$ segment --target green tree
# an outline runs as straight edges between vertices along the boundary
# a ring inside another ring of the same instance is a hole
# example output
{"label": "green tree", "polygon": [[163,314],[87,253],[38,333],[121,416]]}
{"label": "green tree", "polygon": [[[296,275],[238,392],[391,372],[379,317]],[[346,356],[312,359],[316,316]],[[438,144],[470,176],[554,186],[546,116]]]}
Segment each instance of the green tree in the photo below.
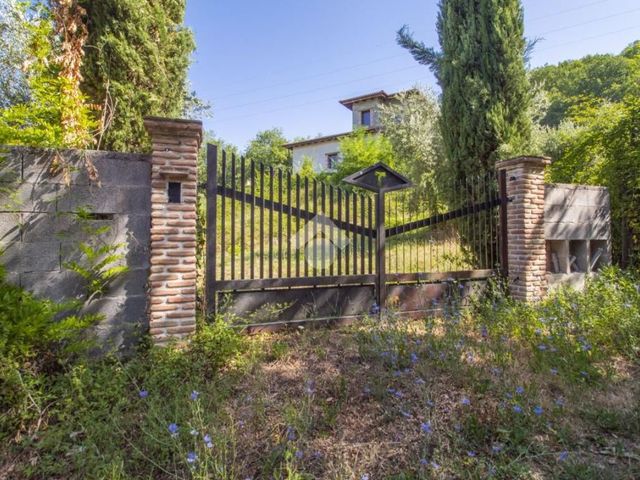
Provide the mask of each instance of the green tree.
{"label": "green tree", "polygon": [[389,141],[392,147],[395,160],[396,168],[413,182],[415,197],[424,202],[437,200],[438,194],[438,184],[444,175],[445,163],[443,141],[440,126],[440,110],[436,96],[430,91],[416,88],[397,94],[398,102],[390,102],[382,106],[380,110],[380,121],[384,129],[384,135]]}
{"label": "green tree", "polygon": [[[23,3],[19,5],[23,12],[20,16],[22,23],[17,27],[24,32],[26,43],[22,62],[26,67],[22,70],[28,91],[26,98],[14,98],[9,106],[0,110],[0,144],[11,144],[58,148],[66,147],[85,148],[91,144],[91,135],[95,127],[90,110],[77,88],[77,79],[70,65],[81,56],[83,33],[81,26],[77,25],[77,10],[71,15],[64,15],[70,12],[57,10],[58,3],[54,1],[55,22],[51,10],[36,2],[32,4]],[[72,24],[77,27],[73,33],[64,27]]]}
{"label": "green tree", "polygon": [[183,24],[185,12],[186,0],[81,0],[80,4],[86,9],[89,34],[82,72],[84,79],[81,87],[94,104],[101,105],[105,122],[105,131],[98,147],[105,149],[123,151],[138,151],[148,147],[148,140],[143,124],[143,117],[148,115],[181,116],[187,96],[187,73],[190,62],[190,56],[195,47],[192,33]]}
{"label": "green tree", "polygon": [[409,51],[418,62],[430,67],[442,89],[442,130],[446,152],[454,177],[459,179],[493,170],[495,161],[514,152],[520,153],[529,140],[531,125],[527,113],[530,98],[525,66],[527,43],[524,38],[523,12],[520,0],[440,0],[437,28],[441,50],[430,48],[415,40],[406,26],[398,31],[398,43]]}
{"label": "green tree", "polygon": [[25,27],[27,20],[27,10],[24,5],[14,0],[6,0],[0,3],[0,108],[5,108],[17,103],[25,103],[28,99],[28,85],[23,66],[28,54],[29,32]]}
{"label": "green tree", "polygon": [[284,137],[281,129],[277,128],[270,129],[258,132],[255,137],[250,143],[245,151],[245,155],[246,161],[250,161],[261,162],[269,165],[280,166],[291,166],[292,159],[290,150],[283,146],[288,142]]}
{"label": "green tree", "polygon": [[340,145],[341,159],[337,166],[336,171],[331,175],[331,179],[339,183],[346,176],[379,162],[383,162],[392,167],[396,166],[391,142],[382,134],[371,134],[365,129],[361,128],[356,130],[353,134],[342,137],[340,141]]}
{"label": "green tree", "polygon": [[566,61],[556,65],[546,65],[531,71],[531,83],[540,84],[549,96],[550,105],[541,123],[550,126],[557,126],[575,110],[604,102],[620,102],[628,90],[633,73],[635,58],[633,54],[634,50],[640,48],[640,40],[628,47],[622,55],[590,55],[580,59]]}

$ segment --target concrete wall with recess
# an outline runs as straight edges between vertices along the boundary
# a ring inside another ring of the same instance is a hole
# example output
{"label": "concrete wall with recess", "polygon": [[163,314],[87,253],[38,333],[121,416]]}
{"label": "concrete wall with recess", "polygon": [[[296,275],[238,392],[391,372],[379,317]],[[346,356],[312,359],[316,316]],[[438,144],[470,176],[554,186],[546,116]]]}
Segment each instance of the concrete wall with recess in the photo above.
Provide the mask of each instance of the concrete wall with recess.
{"label": "concrete wall with recess", "polygon": [[[87,290],[82,278],[64,267],[65,263],[72,260],[81,260],[78,245],[80,241],[120,243],[129,271],[112,284],[105,295],[86,306],[84,311],[104,314],[105,318],[96,328],[98,335],[106,346],[124,347],[134,341],[138,334],[147,330],[147,304],[146,287],[149,265],[150,221],[151,208],[150,201],[150,159],[147,155],[89,151],[60,151],[62,157],[78,166],[71,174],[68,182],[60,175],[51,174],[51,162],[55,160],[56,153],[48,150],[14,147],[0,147],[0,247],[3,251],[0,261],[5,267],[10,281],[40,296],[59,301],[67,299],[81,299]],[[87,160],[97,169],[100,185],[92,181],[82,164]],[[88,234],[87,229],[109,226],[111,230],[97,238]],[[90,220],[81,220],[77,214],[82,208],[93,214]]]}
{"label": "concrete wall with recess", "polygon": [[589,275],[611,262],[611,220],[609,192],[606,187],[569,184],[547,184],[545,188],[545,205],[544,216],[547,251],[547,277],[550,288],[561,285],[570,285],[580,289]]}

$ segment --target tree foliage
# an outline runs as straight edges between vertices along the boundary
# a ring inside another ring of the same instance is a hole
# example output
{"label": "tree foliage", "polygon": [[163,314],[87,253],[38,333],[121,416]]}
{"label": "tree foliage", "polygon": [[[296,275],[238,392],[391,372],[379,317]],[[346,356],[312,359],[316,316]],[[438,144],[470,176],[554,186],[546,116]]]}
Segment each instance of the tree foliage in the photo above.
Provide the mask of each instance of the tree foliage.
{"label": "tree foliage", "polygon": [[547,112],[542,121],[543,125],[556,126],[572,112],[584,107],[605,102],[620,102],[626,94],[634,74],[635,54],[640,48],[640,40],[631,45],[620,55],[605,54],[597,55],[590,55],[580,59],[562,62],[557,65],[548,65],[535,69],[531,73],[531,82],[541,84],[549,96],[550,104]]}
{"label": "tree foliage", "polygon": [[527,109],[530,101],[529,88],[525,70],[525,59],[527,44],[524,37],[523,12],[520,0],[441,0],[437,28],[441,51],[430,48],[415,40],[405,25],[398,33],[398,43],[410,51],[417,61],[430,67],[442,89],[442,130],[446,152],[454,177],[460,179],[492,170],[497,159],[520,151],[528,142],[530,134],[530,120],[527,116]]}
{"label": "tree foliage", "polygon": [[438,185],[445,176],[446,165],[443,142],[440,126],[440,110],[436,96],[430,91],[417,88],[397,94],[398,102],[390,102],[382,106],[380,110],[380,121],[384,129],[384,135],[390,142],[395,160],[396,168],[409,178],[414,184],[413,192],[423,202],[430,201],[438,196]]}
{"label": "tree foliage", "polygon": [[80,0],[80,5],[86,9],[89,34],[84,62],[82,68],[83,81],[82,86],[84,92],[94,104],[102,105],[106,122],[104,135],[99,146],[104,149],[124,151],[141,151],[149,145],[143,123],[143,117],[149,115],[178,116],[182,113],[187,92],[187,73],[191,54],[195,47],[192,33],[183,25],[186,0]]}
{"label": "tree foliage", "polygon": [[340,182],[345,177],[362,169],[372,165],[378,162],[382,162],[392,167],[395,167],[395,159],[391,142],[382,133],[373,134],[362,128],[358,128],[353,134],[341,138],[340,143],[341,160],[338,164],[335,172],[331,175],[331,179],[336,182]]}
{"label": "tree foliage", "polygon": [[[58,148],[63,147],[86,148],[91,142],[91,134],[96,125],[92,118],[90,109],[78,88],[78,77],[74,76],[83,41],[81,31],[65,35],[63,22],[66,21],[65,12],[54,9],[56,17],[52,17],[50,10],[35,2],[30,4],[20,4],[23,14],[19,16],[22,22],[18,28],[25,33],[26,41],[23,75],[28,89],[27,96],[23,98],[14,98],[9,106],[0,110],[0,144],[12,144]],[[60,5],[59,1],[54,3],[54,7]],[[77,20],[76,11],[72,20]]]}
{"label": "tree foliage", "polygon": [[25,103],[28,99],[28,86],[24,71],[27,57],[29,38],[29,33],[25,26],[27,22],[27,10],[24,5],[14,0],[4,0],[0,5],[0,108],[6,108],[17,103]]}
{"label": "tree foliage", "polygon": [[252,139],[245,151],[245,157],[247,161],[255,160],[254,161],[276,166],[291,166],[291,151],[283,146],[288,142],[283,135],[282,130],[278,128],[271,129],[258,132],[253,140]]}

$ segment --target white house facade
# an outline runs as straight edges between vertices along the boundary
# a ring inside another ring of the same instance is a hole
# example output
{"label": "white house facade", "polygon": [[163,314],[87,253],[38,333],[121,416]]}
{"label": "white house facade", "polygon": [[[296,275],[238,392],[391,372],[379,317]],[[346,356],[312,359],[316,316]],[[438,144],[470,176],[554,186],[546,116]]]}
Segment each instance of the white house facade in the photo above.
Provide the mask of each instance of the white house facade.
{"label": "white house facade", "polygon": [[352,112],[352,131],[294,142],[285,145],[292,153],[293,171],[299,171],[302,167],[305,160],[309,160],[315,172],[322,172],[333,171],[341,158],[339,147],[341,138],[349,135],[358,128],[364,128],[373,133],[379,132],[381,128],[380,121],[380,107],[389,102],[397,101],[396,94],[387,94],[384,90],[343,100],[339,102]]}

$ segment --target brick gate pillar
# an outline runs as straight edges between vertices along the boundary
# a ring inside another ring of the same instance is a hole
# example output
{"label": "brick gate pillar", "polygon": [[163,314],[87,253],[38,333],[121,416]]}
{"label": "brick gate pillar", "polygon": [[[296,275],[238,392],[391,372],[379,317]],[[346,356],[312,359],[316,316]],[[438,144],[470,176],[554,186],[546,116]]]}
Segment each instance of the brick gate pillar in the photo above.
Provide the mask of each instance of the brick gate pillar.
{"label": "brick gate pillar", "polygon": [[143,121],[150,136],[152,145],[151,194],[151,227],[149,293],[149,316],[150,334],[155,344],[161,344],[173,339],[184,338],[196,330],[196,217],[197,161],[202,135],[202,124],[198,121],[148,117]]}
{"label": "brick gate pillar", "polygon": [[507,207],[508,273],[510,292],[514,298],[524,301],[538,301],[545,295],[547,287],[546,276],[546,259],[544,217],[544,201],[545,196],[544,177],[545,167],[550,163],[550,159],[545,157],[519,157],[501,161],[496,164],[497,170],[506,170],[507,194],[510,200]]}

